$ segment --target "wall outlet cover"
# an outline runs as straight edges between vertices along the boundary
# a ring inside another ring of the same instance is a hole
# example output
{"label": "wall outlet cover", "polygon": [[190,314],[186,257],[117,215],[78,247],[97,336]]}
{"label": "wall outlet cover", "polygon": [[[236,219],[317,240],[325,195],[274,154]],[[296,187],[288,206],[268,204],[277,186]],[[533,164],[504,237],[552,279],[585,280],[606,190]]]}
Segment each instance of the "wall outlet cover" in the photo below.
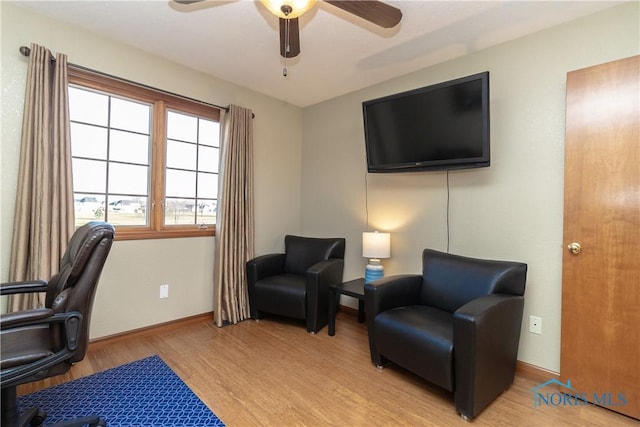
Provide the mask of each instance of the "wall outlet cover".
{"label": "wall outlet cover", "polygon": [[164,284],[160,286],[160,297],[161,299],[168,298],[169,294],[169,286],[168,284]]}
{"label": "wall outlet cover", "polygon": [[542,334],[542,318],[540,317],[534,316],[530,316],[529,319],[530,320],[529,325],[529,332],[531,333],[538,334]]}

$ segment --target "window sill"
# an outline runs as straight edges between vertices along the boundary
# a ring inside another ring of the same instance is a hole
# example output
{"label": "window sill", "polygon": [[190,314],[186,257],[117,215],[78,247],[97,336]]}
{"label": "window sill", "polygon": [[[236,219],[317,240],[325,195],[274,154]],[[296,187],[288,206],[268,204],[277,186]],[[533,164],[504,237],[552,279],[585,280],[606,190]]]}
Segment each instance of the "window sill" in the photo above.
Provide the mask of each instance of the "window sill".
{"label": "window sill", "polygon": [[156,239],[177,238],[200,237],[204,237],[215,236],[215,226],[211,225],[206,229],[201,229],[197,228],[191,229],[178,229],[174,230],[170,229],[164,229],[159,231],[139,230],[129,230],[116,227],[115,240],[139,240]]}

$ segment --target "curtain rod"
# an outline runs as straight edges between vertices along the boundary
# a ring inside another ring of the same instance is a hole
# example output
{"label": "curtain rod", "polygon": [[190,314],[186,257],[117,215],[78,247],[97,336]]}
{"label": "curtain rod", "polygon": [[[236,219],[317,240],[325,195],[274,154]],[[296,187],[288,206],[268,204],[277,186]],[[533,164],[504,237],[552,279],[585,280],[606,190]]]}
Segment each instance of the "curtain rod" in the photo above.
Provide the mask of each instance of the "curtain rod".
{"label": "curtain rod", "polygon": [[[167,91],[119,77],[85,67],[70,63],[67,65],[78,69],[114,79],[154,91],[168,94],[179,98],[225,110],[227,113],[229,110],[229,106],[226,107],[206,102]],[[20,46],[19,51],[24,57],[29,57],[31,52],[30,48],[26,46]],[[55,61],[55,57],[52,56],[50,60]],[[255,113],[252,112],[252,118],[255,118]]]}

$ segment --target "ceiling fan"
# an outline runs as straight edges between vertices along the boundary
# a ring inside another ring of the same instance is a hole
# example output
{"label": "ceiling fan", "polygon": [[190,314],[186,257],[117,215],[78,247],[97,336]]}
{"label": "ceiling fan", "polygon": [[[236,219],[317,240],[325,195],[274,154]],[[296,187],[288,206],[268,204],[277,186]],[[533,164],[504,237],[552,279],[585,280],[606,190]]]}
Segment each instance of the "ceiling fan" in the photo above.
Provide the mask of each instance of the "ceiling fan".
{"label": "ceiling fan", "polygon": [[[300,54],[300,42],[298,17],[314,7],[318,0],[259,0],[270,12],[279,18],[280,40],[280,55],[285,58],[293,58]],[[397,25],[403,16],[401,10],[378,0],[323,0],[323,1],[381,27],[386,28],[391,28]],[[205,0],[171,0],[177,3],[182,4],[198,3]]]}

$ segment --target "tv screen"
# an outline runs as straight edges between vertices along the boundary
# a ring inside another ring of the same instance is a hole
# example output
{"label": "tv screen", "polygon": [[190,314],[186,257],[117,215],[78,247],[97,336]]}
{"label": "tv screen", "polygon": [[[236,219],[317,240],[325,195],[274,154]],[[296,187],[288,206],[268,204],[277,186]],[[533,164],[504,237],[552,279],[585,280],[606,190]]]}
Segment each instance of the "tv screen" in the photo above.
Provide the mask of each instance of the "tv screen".
{"label": "tv screen", "polygon": [[489,72],[484,72],[473,75],[413,90],[363,102],[363,109],[367,163],[369,172],[404,172],[486,167],[490,165],[489,134]]}

